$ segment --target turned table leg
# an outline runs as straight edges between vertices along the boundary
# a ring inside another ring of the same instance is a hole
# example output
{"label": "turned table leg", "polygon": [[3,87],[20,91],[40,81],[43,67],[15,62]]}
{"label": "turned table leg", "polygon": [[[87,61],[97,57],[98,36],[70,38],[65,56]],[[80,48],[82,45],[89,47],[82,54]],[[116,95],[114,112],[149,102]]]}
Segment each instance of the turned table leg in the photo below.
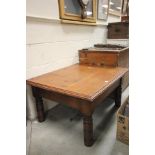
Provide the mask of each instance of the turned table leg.
{"label": "turned table leg", "polygon": [[120,85],[116,88],[115,93],[115,105],[116,107],[120,107],[121,106],[121,102],[122,88],[122,80],[120,80]]}
{"label": "turned table leg", "polygon": [[92,146],[93,144],[93,123],[92,116],[89,116],[83,115],[83,122],[84,136],[84,144],[87,146]]}
{"label": "turned table leg", "polygon": [[43,102],[42,98],[39,93],[39,90],[38,89],[33,87],[32,90],[33,90],[33,94],[35,98],[36,102],[36,107],[37,111],[38,119],[39,122],[43,122],[45,120],[45,116]]}

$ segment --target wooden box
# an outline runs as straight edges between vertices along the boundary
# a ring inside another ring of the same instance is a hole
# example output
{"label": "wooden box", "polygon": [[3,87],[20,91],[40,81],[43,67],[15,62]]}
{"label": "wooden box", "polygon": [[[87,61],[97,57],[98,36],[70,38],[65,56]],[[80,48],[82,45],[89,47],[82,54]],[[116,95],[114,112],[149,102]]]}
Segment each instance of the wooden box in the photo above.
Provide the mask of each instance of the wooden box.
{"label": "wooden box", "polygon": [[[93,46],[96,46],[86,49],[79,50],[79,63],[82,64],[90,65],[94,66],[111,67],[118,67],[116,66],[124,67],[128,68],[129,64],[129,49],[128,47],[124,47],[116,45],[106,44],[98,44]],[[122,86],[123,91],[129,84],[129,73],[126,73],[124,77],[123,76]]]}
{"label": "wooden box", "polygon": [[125,108],[128,103],[129,106],[129,97],[123,105],[122,105],[118,111],[117,116],[117,140],[118,140],[126,144],[129,144],[129,117],[124,115]]}
{"label": "wooden box", "polygon": [[110,39],[128,39],[129,37],[129,23],[127,22],[118,22],[114,23],[109,23],[108,26],[108,34],[107,38]]}
{"label": "wooden box", "polygon": [[129,22],[129,16],[121,16],[121,22]]}

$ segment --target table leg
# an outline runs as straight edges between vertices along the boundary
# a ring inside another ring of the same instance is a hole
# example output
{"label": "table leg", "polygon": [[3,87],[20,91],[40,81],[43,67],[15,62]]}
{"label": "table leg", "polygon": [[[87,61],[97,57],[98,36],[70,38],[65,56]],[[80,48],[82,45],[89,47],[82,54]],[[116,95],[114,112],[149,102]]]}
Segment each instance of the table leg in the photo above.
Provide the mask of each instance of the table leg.
{"label": "table leg", "polygon": [[122,83],[120,80],[120,85],[116,88],[115,93],[115,105],[116,107],[120,107],[121,103],[122,87],[121,83]]}
{"label": "table leg", "polygon": [[38,88],[32,88],[34,97],[35,97],[36,103],[36,107],[37,111],[38,119],[39,122],[43,122],[45,120],[45,116],[43,102],[42,97],[40,95],[38,90],[36,89]]}
{"label": "table leg", "polygon": [[45,118],[44,110],[42,97],[37,97],[36,100],[36,105],[38,117],[38,121],[41,122],[42,122],[46,119]]}
{"label": "table leg", "polygon": [[84,135],[84,144],[87,146],[92,146],[93,144],[93,123],[92,116],[89,116],[83,115],[83,121]]}

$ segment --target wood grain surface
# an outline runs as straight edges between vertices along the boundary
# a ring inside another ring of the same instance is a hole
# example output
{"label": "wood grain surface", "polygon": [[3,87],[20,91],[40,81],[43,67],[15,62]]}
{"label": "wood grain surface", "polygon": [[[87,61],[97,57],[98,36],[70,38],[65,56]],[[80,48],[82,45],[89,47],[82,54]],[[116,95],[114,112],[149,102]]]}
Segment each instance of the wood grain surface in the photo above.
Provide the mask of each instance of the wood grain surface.
{"label": "wood grain surface", "polygon": [[[117,48],[117,45],[105,44],[104,44],[97,45],[101,47],[95,48],[91,48],[79,50],[79,63],[83,65],[95,66],[108,67],[106,66],[113,67],[124,67],[129,68],[129,47],[125,47],[119,48],[119,45]],[[128,87],[129,83],[129,73],[126,73],[123,78],[122,85],[123,85],[122,88],[124,90]],[[102,47],[103,45],[103,49]]]}
{"label": "wood grain surface", "polygon": [[71,66],[52,72],[27,80],[27,84],[31,85],[35,87],[41,88],[52,91],[76,97],[90,101],[92,101],[102,93],[117,80],[123,76],[128,70],[128,69],[120,67],[98,67],[76,64]]}

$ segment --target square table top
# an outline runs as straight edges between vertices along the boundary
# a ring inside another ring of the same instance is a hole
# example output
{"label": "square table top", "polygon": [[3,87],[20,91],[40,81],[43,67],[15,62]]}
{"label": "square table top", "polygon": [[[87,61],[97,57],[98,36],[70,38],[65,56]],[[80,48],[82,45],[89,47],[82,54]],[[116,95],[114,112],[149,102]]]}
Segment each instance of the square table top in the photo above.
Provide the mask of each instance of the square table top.
{"label": "square table top", "polygon": [[47,73],[37,77],[32,78],[27,80],[27,84],[40,88],[64,94],[75,97],[92,101],[102,93],[110,86],[116,81],[122,77],[128,70],[127,68],[117,67],[105,68],[107,67],[99,67],[76,64],[51,72]]}

